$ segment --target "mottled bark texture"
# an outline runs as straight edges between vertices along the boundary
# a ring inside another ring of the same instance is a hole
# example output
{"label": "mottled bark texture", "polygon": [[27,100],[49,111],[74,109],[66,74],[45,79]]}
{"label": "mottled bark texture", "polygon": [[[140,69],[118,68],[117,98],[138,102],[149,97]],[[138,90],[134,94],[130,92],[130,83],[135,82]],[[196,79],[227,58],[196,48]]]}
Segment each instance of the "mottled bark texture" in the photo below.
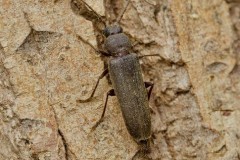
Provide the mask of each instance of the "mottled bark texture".
{"label": "mottled bark texture", "polygon": [[[100,118],[106,93],[112,86],[105,77],[100,84],[92,101],[78,104],[75,100],[87,98],[104,68],[104,58],[100,57],[91,46],[101,49],[102,41],[100,19],[86,7],[80,5],[80,11],[74,10],[69,0],[0,0],[0,160],[30,160],[34,159],[47,160],[86,160],[90,159],[109,160],[122,160],[129,159],[137,152],[138,146],[127,132],[116,97],[110,97],[104,121],[91,133],[91,128],[96,122]],[[121,22],[122,27],[134,45],[133,52],[140,55],[157,54],[161,57],[144,57],[141,62],[145,81],[153,81],[155,85],[150,102],[152,110],[152,131],[151,152],[148,156],[152,159],[171,160],[235,160],[240,159],[240,61],[239,55],[240,47],[240,0],[131,0]],[[105,20],[113,22],[124,6],[125,0],[85,0]]]}

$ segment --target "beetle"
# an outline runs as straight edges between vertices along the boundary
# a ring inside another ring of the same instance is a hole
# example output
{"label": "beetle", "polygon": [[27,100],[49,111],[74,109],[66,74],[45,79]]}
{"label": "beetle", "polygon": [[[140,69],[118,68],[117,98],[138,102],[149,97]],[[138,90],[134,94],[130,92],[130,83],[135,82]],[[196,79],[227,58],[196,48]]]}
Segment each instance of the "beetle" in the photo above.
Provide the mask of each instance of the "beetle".
{"label": "beetle", "polygon": [[[118,17],[116,22],[112,25],[106,26],[103,32],[105,39],[104,46],[104,50],[96,50],[103,55],[109,57],[108,62],[108,66],[99,77],[93,90],[91,94],[87,99],[81,100],[76,101],[82,103],[90,101],[93,97],[100,81],[104,77],[108,74],[110,75],[110,79],[112,83],[113,89],[109,90],[106,97],[103,111],[101,117],[97,122],[92,128],[93,131],[103,120],[106,109],[109,96],[117,96],[120,106],[123,118],[126,126],[129,133],[132,137],[141,147],[139,151],[135,154],[133,158],[140,152],[142,153],[146,153],[150,151],[150,144],[149,140],[151,137],[151,115],[149,106],[148,102],[154,85],[150,82],[144,82],[143,79],[139,59],[148,56],[160,56],[156,54],[141,56],[137,56],[137,54],[131,52],[132,45],[127,35],[124,33],[122,28],[119,23],[130,1],[128,0],[124,8],[121,13]],[[91,9],[94,14],[97,14],[88,4],[81,0],[87,7]],[[146,88],[149,88],[148,93]]]}

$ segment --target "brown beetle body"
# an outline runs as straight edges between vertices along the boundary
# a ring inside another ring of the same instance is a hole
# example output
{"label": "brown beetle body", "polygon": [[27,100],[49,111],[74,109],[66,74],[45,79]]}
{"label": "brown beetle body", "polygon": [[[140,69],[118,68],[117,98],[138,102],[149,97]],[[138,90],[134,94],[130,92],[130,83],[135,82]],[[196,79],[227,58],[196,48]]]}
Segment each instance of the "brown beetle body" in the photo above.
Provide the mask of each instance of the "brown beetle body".
{"label": "brown beetle body", "polygon": [[[143,81],[141,69],[139,61],[139,57],[134,53],[130,53],[132,46],[128,36],[124,34],[122,28],[118,25],[130,1],[128,0],[125,6],[120,15],[119,15],[115,24],[107,26],[103,20],[101,20],[101,16],[96,15],[97,19],[99,19],[104,23],[105,27],[103,31],[105,38],[104,46],[104,50],[100,49],[99,50],[94,48],[97,52],[102,54],[102,55],[110,57],[108,61],[108,66],[99,77],[93,90],[91,94],[87,99],[83,100],[78,100],[79,103],[88,102],[93,97],[100,80],[109,73],[111,81],[113,85],[113,89],[109,90],[107,93],[103,111],[101,117],[93,127],[93,131],[103,120],[106,109],[109,96],[117,96],[121,109],[122,113],[127,129],[129,133],[133,138],[141,147],[139,151],[137,152],[133,158],[139,153],[146,153],[150,151],[149,140],[151,136],[151,116],[148,101],[150,97],[153,87],[153,83]],[[77,7],[82,5],[73,0],[72,7]],[[81,0],[86,6],[85,10],[90,9],[96,14],[96,13],[91,7]],[[151,87],[147,93],[147,87]],[[155,55],[145,55],[148,56],[157,56]],[[81,14],[84,16],[85,14]],[[89,18],[88,16],[85,18]]]}
{"label": "brown beetle body", "polygon": [[136,54],[128,54],[121,57],[115,57],[109,60],[109,70],[110,78],[112,82],[114,90],[119,102],[124,120],[127,128],[130,134],[136,142],[144,141],[149,139],[151,135],[151,122],[150,111],[148,103],[147,91],[145,87],[141,73],[141,69],[140,67],[139,60]]}
{"label": "brown beetle body", "polygon": [[[139,61],[139,57],[134,53],[130,53],[131,48],[131,44],[129,38],[122,32],[122,28],[117,25],[105,27],[104,33],[106,40],[104,44],[104,49],[108,52],[104,53],[111,58],[108,61],[108,66],[99,77],[95,87],[90,97],[84,100],[78,100],[81,102],[86,102],[90,100],[93,96],[100,80],[109,73],[111,81],[113,85],[113,89],[109,90],[107,94],[102,115],[98,122],[93,126],[93,130],[102,122],[106,109],[108,98],[110,96],[117,96],[121,109],[122,113],[127,129],[129,133],[133,138],[141,147],[139,151],[137,152],[133,158],[138,155],[138,153],[143,153],[144,155],[150,151],[149,140],[151,136],[151,122],[150,109],[148,104],[148,100],[150,97],[151,92],[153,88],[153,84],[149,82],[145,82],[143,81],[141,69]],[[148,94],[146,88],[150,87]]]}

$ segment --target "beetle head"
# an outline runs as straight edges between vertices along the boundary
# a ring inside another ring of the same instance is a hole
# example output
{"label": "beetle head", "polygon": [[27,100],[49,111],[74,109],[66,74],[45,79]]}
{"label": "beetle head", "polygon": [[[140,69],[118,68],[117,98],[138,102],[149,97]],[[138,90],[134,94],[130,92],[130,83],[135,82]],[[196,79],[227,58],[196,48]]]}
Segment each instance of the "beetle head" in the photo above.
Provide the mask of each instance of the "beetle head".
{"label": "beetle head", "polygon": [[107,26],[103,31],[103,35],[104,33],[105,37],[109,37],[107,36],[118,34],[123,32],[122,28],[118,25],[114,25],[110,26]]}

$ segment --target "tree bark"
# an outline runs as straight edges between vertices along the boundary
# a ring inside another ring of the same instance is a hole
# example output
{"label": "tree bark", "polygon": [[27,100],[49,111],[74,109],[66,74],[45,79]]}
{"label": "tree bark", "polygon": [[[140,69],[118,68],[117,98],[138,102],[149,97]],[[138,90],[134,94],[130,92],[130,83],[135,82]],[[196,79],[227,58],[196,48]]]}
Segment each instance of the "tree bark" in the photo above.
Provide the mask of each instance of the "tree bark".
{"label": "tree bark", "polygon": [[[79,104],[78,100],[89,96],[99,76],[106,66],[106,60],[95,51],[103,48],[102,23],[99,17],[88,7],[79,0],[74,0],[81,5],[74,8],[72,0],[57,0],[53,1],[43,0],[34,1],[30,0],[1,0],[0,5],[0,149],[0,160],[18,160],[44,159],[57,160],[116,159],[123,160],[132,158],[139,148],[126,129],[116,97],[110,97],[104,120],[93,132],[91,129],[100,117],[107,91],[112,88],[108,78],[102,79],[94,97],[91,101]],[[152,126],[151,153],[147,154],[150,159],[173,160],[193,159],[204,160],[234,160],[240,159],[240,106],[240,69],[239,64],[240,38],[240,0],[198,0],[131,0],[129,5],[120,23],[124,31],[132,41],[133,47],[132,51],[140,55],[156,54],[160,57],[145,57],[141,61],[144,80],[155,83],[149,104],[152,110]],[[124,7],[125,0],[86,0],[84,1],[96,11],[107,24],[112,24]]]}

